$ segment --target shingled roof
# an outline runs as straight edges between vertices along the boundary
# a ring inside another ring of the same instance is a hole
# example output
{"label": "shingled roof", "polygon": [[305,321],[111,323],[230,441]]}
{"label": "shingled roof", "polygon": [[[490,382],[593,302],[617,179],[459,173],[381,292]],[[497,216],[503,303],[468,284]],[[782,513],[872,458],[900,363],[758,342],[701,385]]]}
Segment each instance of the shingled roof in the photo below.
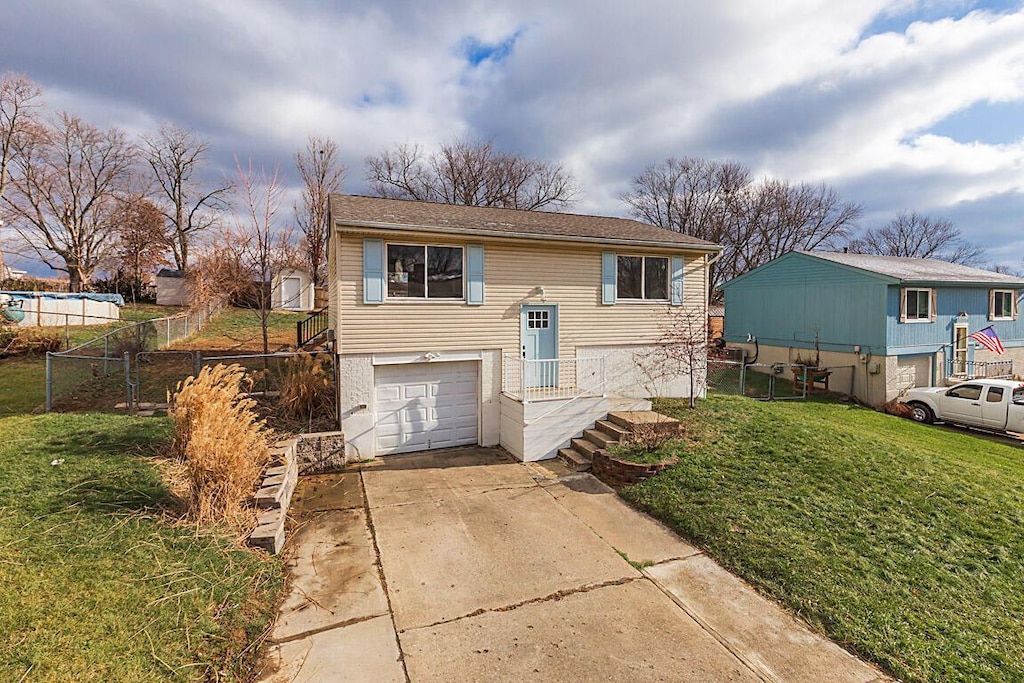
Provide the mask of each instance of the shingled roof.
{"label": "shingled roof", "polygon": [[674,248],[689,248],[704,251],[718,251],[722,248],[710,242],[655,226],[628,219],[610,217],[486,207],[478,207],[350,195],[332,194],[330,198],[331,213],[335,226],[345,226],[425,232],[443,232],[484,236],[601,243],[615,245],[660,246]]}
{"label": "shingled roof", "polygon": [[903,282],[942,282],[965,283],[1020,285],[1024,284],[1022,278],[934,259],[884,256],[848,253],[816,252],[800,252],[811,256],[855,268],[895,278]]}

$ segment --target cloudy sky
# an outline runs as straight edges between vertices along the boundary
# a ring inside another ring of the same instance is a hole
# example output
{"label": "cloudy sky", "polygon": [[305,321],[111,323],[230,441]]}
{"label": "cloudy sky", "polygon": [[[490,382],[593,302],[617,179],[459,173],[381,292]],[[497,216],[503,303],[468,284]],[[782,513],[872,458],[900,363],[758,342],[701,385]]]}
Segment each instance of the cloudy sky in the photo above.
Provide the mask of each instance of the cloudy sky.
{"label": "cloudy sky", "polygon": [[699,156],[743,162],[757,175],[830,184],[866,210],[861,227],[878,226],[904,208],[952,220],[968,239],[987,246],[989,260],[1021,267],[1024,254],[1024,0],[980,2],[965,0],[632,0],[347,1],[343,0],[5,0],[0,15],[0,71],[20,71],[41,85],[49,107],[69,109],[100,126],[145,133],[170,120],[210,140],[214,175],[229,171],[235,154],[294,175],[291,158],[310,133],[335,138],[348,168],[345,191],[365,191],[363,159],[401,141],[433,145],[457,136],[494,139],[499,148],[565,163],[583,188],[575,212],[625,215],[619,196],[642,168],[671,156]]}

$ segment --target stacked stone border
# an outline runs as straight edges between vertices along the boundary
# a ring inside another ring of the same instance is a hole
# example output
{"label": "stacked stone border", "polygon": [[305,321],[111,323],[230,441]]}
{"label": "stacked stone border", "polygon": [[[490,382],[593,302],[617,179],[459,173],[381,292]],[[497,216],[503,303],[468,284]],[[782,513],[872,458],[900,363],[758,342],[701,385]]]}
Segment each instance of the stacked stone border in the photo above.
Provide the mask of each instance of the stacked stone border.
{"label": "stacked stone border", "polygon": [[620,459],[610,455],[604,449],[593,453],[592,466],[592,473],[603,482],[614,488],[620,488],[641,482],[665,469],[678,463],[678,458],[674,456],[663,461],[645,464],[632,462]]}
{"label": "stacked stone border", "polygon": [[279,553],[285,542],[286,524],[291,498],[300,475],[341,471],[347,463],[344,444],[344,435],[340,432],[320,432],[300,435],[293,438],[278,442],[270,449],[271,456],[260,487],[255,493],[254,502],[257,509],[257,526],[249,536],[248,544],[274,554]]}

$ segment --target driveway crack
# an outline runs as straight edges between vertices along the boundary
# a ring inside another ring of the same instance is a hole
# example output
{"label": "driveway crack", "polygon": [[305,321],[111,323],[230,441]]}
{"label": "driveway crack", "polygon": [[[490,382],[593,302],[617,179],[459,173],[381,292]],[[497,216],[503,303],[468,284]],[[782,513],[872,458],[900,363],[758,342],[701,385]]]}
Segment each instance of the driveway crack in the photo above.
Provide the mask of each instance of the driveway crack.
{"label": "driveway crack", "polygon": [[390,593],[381,562],[381,556],[371,508],[366,492],[366,487],[362,468],[360,468],[359,473],[363,504],[367,526],[369,531],[376,559],[375,564],[381,586],[383,590],[388,607],[388,614],[391,620],[399,655],[399,659],[406,683],[411,683],[405,660],[405,656],[394,618],[394,612]]}
{"label": "driveway crack", "polygon": [[467,614],[438,621],[427,625],[414,627],[400,631],[402,633],[409,631],[430,628],[455,622],[488,613],[499,613],[512,611],[524,606],[561,600],[572,595],[582,594],[608,587],[628,584],[637,581],[646,580],[642,575],[611,580],[593,584],[587,584],[576,588],[559,590],[548,595],[529,599],[499,607],[487,608],[482,608]]}

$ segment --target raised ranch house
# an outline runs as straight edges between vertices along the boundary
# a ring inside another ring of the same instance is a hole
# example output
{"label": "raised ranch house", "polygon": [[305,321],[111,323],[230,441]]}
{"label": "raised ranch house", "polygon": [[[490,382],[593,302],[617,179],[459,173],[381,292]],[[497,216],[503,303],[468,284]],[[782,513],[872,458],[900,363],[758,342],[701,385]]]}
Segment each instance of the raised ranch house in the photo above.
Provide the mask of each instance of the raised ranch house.
{"label": "raised ranch house", "polygon": [[332,232],[329,250],[330,317],[339,369],[339,414],[349,456],[362,458],[460,445],[501,445],[524,461],[546,459],[611,410],[648,409],[650,396],[689,396],[689,377],[650,382],[636,363],[636,355],[652,348],[663,334],[662,326],[672,307],[690,307],[696,319],[706,319],[707,264],[720,249],[713,244],[646,224],[619,218],[474,207],[332,194],[330,203]]}
{"label": "raised ranch house", "polygon": [[[726,304],[725,342],[754,352],[747,335],[754,335],[760,344],[758,363],[786,363],[814,356],[817,342],[822,366],[852,368],[852,379],[846,386],[837,387],[870,404],[879,405],[909,388],[936,385],[978,377],[1009,377],[1024,368],[1024,322],[1019,319],[1019,303],[1024,284],[1021,278],[931,259],[820,252],[791,252],[722,285]],[[996,356],[968,336],[991,325],[1005,348],[1005,353]]]}

